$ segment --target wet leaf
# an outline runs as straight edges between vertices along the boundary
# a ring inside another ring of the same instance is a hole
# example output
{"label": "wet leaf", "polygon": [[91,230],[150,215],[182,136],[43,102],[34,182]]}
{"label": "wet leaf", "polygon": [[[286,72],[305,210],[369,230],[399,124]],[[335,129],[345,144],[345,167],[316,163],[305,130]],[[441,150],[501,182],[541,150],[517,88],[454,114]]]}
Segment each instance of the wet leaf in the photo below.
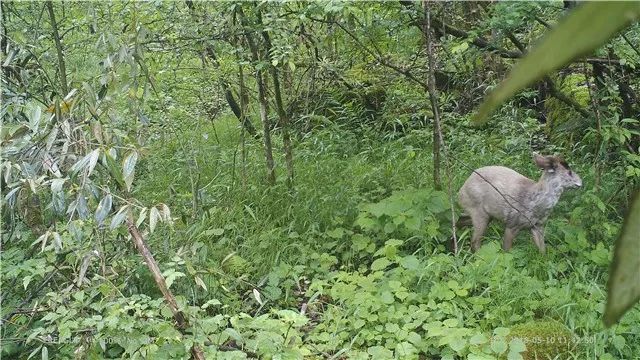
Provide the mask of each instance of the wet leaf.
{"label": "wet leaf", "polygon": [[96,207],[95,216],[96,221],[100,226],[104,220],[107,216],[111,210],[112,204],[112,198],[111,194],[107,194],[99,203],[97,209]]}
{"label": "wet leaf", "polygon": [[640,191],[637,191],[634,197],[625,219],[623,227],[615,245],[614,256],[611,265],[610,276],[608,282],[608,295],[607,302],[603,319],[604,323],[608,327],[616,323],[624,314],[640,300]]}
{"label": "wet leaf", "polygon": [[133,150],[127,155],[123,161],[123,165],[122,176],[124,180],[126,187],[127,191],[130,191],[133,182],[136,162],[137,164],[138,155],[137,151]]}
{"label": "wet leaf", "polygon": [[123,205],[119,210],[113,217],[110,224],[110,229],[114,229],[122,224],[126,218],[128,214],[129,205]]}
{"label": "wet leaf", "polygon": [[157,222],[161,219],[161,215],[157,207],[152,207],[150,211],[149,225],[149,229],[151,233],[153,232],[156,226]]}

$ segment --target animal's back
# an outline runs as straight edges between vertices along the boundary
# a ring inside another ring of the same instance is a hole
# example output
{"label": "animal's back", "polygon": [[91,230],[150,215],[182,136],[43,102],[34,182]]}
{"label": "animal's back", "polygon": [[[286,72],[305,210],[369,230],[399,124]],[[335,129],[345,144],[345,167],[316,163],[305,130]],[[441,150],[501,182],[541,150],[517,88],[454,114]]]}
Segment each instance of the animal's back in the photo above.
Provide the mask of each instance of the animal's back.
{"label": "animal's back", "polygon": [[531,189],[535,182],[528,178],[509,168],[501,166],[487,166],[476,170],[466,181],[459,192],[459,202],[468,213],[481,210],[492,217],[505,220],[515,211],[514,207],[522,209],[522,203],[526,197],[526,193]]}

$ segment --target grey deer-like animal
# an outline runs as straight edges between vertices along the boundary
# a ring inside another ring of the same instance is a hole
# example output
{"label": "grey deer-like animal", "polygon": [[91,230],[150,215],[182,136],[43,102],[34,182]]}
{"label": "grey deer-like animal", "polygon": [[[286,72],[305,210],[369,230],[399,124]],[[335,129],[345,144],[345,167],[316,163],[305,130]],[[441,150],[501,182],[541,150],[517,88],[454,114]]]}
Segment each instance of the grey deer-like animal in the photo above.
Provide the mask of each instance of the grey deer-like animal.
{"label": "grey deer-like animal", "polygon": [[[502,247],[506,251],[510,250],[513,240],[521,229],[531,229],[533,240],[541,253],[545,253],[544,230],[545,222],[552,209],[565,189],[582,186],[582,180],[560,156],[543,156],[533,153],[533,159],[536,165],[544,171],[538,182],[532,180],[507,167],[497,166],[489,166],[480,168],[474,171],[466,181],[459,191],[459,202],[470,219],[473,226],[473,233],[471,241],[472,251],[477,251],[481,245],[481,239],[491,219],[498,219],[505,223],[506,229],[504,234]],[[465,215],[459,221],[459,225],[465,225]]]}

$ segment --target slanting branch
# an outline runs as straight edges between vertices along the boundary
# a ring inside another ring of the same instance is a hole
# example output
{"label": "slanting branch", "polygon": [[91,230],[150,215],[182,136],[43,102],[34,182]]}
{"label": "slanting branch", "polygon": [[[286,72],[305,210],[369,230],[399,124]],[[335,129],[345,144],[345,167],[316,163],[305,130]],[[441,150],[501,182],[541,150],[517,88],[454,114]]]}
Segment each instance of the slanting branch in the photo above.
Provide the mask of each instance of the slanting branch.
{"label": "slanting branch", "polygon": [[[128,230],[138,251],[145,261],[154,278],[156,284],[160,290],[176,321],[178,329],[183,334],[188,327],[189,329],[189,324],[183,313],[179,309],[177,302],[174,296],[167,286],[164,278],[158,265],[143,239],[132,218],[126,220]],[[205,359],[204,354],[200,348],[194,344],[191,351],[194,359],[203,360]]]}
{"label": "slanting branch", "polygon": [[428,87],[427,83],[419,79],[408,70],[397,65],[391,62],[386,58],[383,55],[379,50],[375,51],[372,50],[361,42],[357,36],[338,21],[332,21],[316,18],[310,18],[311,20],[324,23],[337,25],[341,29],[363,50],[374,58],[377,62],[386,67],[387,67],[404,76],[409,80],[421,86],[425,92],[428,92]]}
{"label": "slanting branch", "polygon": [[551,95],[560,101],[571,107],[575,110],[582,116],[586,118],[591,117],[591,114],[572,98],[563,93],[556,88],[551,78],[546,75],[544,79],[547,84],[550,94]]}
{"label": "slanting branch", "polygon": [[437,19],[432,19],[432,24],[434,29],[443,29],[446,34],[452,35],[457,38],[470,39],[472,44],[480,48],[492,51],[504,58],[519,58],[523,55],[517,51],[512,51],[506,50],[492,44],[484,39],[479,37],[475,37],[471,38],[469,34],[462,30],[456,28],[450,25],[443,23]]}

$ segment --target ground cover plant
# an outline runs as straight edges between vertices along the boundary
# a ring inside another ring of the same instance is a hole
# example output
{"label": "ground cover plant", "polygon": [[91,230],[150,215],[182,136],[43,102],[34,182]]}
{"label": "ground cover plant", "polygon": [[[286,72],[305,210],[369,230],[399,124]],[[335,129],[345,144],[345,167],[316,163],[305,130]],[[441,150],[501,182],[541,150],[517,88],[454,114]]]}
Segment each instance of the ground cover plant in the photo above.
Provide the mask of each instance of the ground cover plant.
{"label": "ground cover plant", "polygon": [[[475,127],[477,107],[526,51],[576,7],[575,3],[285,2],[25,3],[2,1],[2,143],[1,356],[7,358],[392,359],[634,359],[640,352],[640,308],[632,306],[612,327],[603,323],[615,240],[622,232],[640,176],[640,133],[636,101],[639,28],[633,24],[584,56],[560,67],[497,107],[484,127]],[[545,236],[548,251],[541,255],[525,231],[518,236],[510,253],[501,250],[502,224],[491,224],[477,253],[470,250],[471,229],[452,226],[461,213],[455,194],[474,168],[497,163],[537,180],[540,175],[531,153],[563,154],[584,183],[583,189],[566,191],[548,219]]]}

